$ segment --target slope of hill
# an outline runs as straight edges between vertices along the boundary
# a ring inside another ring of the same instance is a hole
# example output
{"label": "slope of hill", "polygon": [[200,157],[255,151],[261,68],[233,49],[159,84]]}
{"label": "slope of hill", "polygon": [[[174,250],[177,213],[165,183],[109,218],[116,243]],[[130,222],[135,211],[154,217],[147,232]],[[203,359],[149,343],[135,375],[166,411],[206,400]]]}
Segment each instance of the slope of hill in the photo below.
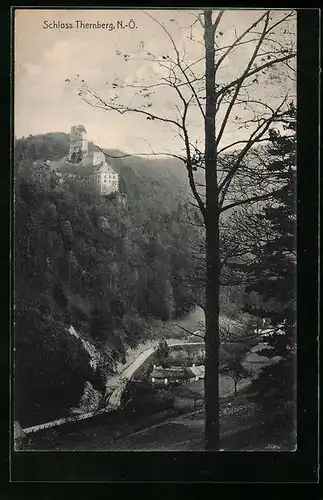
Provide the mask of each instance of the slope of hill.
{"label": "slope of hill", "polygon": [[[23,426],[34,425],[48,419],[60,417],[81,398],[86,381],[103,391],[106,374],[114,370],[115,364],[125,358],[125,351],[150,336],[156,323],[183,315],[192,308],[194,302],[191,290],[187,290],[181,279],[193,265],[187,249],[194,234],[193,228],[183,223],[185,212],[179,196],[181,185],[171,173],[161,180],[162,164],[155,169],[149,167],[151,162],[131,159],[121,165],[123,186],[128,202],[122,205],[114,195],[105,200],[94,197],[89,189],[74,180],[63,178],[63,182],[58,182],[57,176],[43,163],[52,154],[52,160],[58,160],[67,155],[68,143],[64,134],[46,134],[41,141],[41,136],[19,139],[16,144],[15,157],[15,345],[16,417]],[[69,334],[70,325],[74,327],[81,337],[94,345],[102,354],[95,371],[81,340]]]}
{"label": "slope of hill", "polygon": [[[190,191],[187,172],[185,165],[179,159],[166,156],[162,157],[148,157],[127,155],[121,151],[112,149],[102,149],[106,156],[107,161],[122,177],[126,178],[131,175],[135,175],[144,182],[146,178],[150,178],[155,183],[156,187],[162,186],[170,192],[187,199],[188,195]],[[201,183],[204,175],[202,171],[198,171],[195,175],[196,180]]]}
{"label": "slope of hill", "polygon": [[[157,198],[160,191],[160,197],[164,197],[166,202],[169,193],[172,197],[187,199],[190,189],[189,190],[187,171],[184,164],[178,159],[165,156],[163,157],[153,157],[133,156],[116,149],[101,149],[106,155],[107,162],[119,173],[122,178],[121,189],[131,197],[134,185],[140,185],[141,196],[145,196],[150,195],[151,190]],[[48,133],[16,139],[14,147],[14,159],[16,164],[20,163],[24,161],[50,160],[54,162],[58,162],[57,165],[67,157],[69,149],[69,134],[63,133]],[[197,182],[202,182],[204,174],[200,171],[196,173]],[[90,152],[97,146],[91,141],[89,141],[89,150]],[[138,190],[136,186],[135,191],[138,195]],[[172,203],[169,197],[168,202]]]}

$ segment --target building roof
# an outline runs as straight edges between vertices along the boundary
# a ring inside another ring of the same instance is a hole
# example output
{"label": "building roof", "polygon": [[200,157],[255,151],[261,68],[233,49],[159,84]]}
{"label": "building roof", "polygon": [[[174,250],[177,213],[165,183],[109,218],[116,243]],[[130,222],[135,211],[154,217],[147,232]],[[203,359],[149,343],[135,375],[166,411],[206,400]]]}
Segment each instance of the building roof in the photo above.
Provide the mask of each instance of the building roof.
{"label": "building roof", "polygon": [[204,378],[205,372],[205,366],[203,365],[199,365],[201,366],[190,367],[191,372],[197,377]]}
{"label": "building roof", "polygon": [[186,379],[193,376],[192,371],[188,368],[176,368],[178,367],[170,368],[165,368],[157,367],[152,371],[150,376],[151,378],[160,379],[165,379],[163,378],[172,379]]}
{"label": "building roof", "polygon": [[109,165],[105,162],[103,165],[99,166],[99,172],[101,173],[105,173],[109,174],[118,175],[116,171]]}

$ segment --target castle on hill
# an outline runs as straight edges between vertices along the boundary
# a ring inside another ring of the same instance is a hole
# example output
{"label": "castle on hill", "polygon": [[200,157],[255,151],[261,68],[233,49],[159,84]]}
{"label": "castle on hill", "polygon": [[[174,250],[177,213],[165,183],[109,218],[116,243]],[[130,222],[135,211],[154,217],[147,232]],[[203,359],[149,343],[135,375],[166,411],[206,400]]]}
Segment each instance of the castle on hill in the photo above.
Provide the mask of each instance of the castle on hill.
{"label": "castle on hill", "polygon": [[96,145],[93,150],[89,151],[89,145],[86,128],[82,125],[73,125],[70,130],[70,139],[68,161],[68,173],[82,178],[87,184],[91,186],[101,195],[106,195],[119,191],[119,175],[111,166],[107,164],[104,153]]}

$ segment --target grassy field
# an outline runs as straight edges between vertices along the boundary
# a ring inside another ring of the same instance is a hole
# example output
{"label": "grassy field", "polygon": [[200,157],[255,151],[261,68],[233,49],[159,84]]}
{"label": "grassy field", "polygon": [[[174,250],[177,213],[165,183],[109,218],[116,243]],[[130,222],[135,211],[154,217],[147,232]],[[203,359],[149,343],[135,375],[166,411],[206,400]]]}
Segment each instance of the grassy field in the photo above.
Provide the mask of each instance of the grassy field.
{"label": "grassy field", "polygon": [[[101,423],[87,424],[61,432],[53,431],[46,436],[37,437],[30,449],[59,451],[68,450],[94,450],[98,451],[126,449],[132,450],[149,449],[180,449],[180,443],[190,441],[194,450],[203,440],[203,432],[204,421],[203,380],[179,385],[175,387],[163,389],[157,391],[150,387],[136,394],[136,396],[126,408],[106,417]],[[230,401],[230,395],[233,390],[233,383],[229,378],[220,376],[221,411],[225,416],[225,409]],[[176,420],[184,417],[184,421]],[[155,433],[159,436],[157,440]]]}
{"label": "grassy field", "polygon": [[[30,449],[35,450],[70,451],[196,451],[204,449],[204,421],[203,380],[157,391],[144,391],[124,409],[116,412],[95,425],[87,424],[80,428],[71,428],[68,432],[59,433],[55,432],[34,442]],[[244,390],[247,380],[239,385],[239,393],[237,397],[232,396],[232,381],[225,377],[220,377],[220,416],[221,450],[234,451],[294,450],[292,445],[286,445],[280,436],[268,435],[268,422],[264,422],[262,413],[255,403],[249,400]]]}

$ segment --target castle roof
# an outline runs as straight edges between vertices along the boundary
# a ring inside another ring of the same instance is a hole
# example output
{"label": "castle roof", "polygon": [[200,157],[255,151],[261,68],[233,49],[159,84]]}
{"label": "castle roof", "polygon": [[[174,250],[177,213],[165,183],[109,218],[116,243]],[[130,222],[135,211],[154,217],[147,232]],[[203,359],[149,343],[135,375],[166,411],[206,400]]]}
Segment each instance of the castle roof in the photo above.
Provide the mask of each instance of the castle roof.
{"label": "castle roof", "polygon": [[97,171],[97,172],[111,174],[117,174],[117,173],[110,165],[105,162],[103,165],[96,166],[98,170]]}
{"label": "castle roof", "polygon": [[93,174],[101,173],[116,174],[118,173],[110,166],[110,165],[106,163],[105,158],[103,152],[102,155],[102,159],[99,164],[94,164],[94,166],[92,160],[93,156],[94,155],[90,153],[90,154],[85,157],[82,163],[85,167],[90,168]]}

